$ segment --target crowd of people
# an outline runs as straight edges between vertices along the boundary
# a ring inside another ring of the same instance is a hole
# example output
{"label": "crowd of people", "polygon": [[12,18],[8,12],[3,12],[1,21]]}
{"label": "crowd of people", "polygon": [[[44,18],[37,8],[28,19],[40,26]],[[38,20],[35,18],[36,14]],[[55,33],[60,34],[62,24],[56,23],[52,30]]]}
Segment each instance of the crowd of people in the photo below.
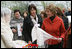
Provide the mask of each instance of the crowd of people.
{"label": "crowd of people", "polygon": [[[34,4],[30,4],[28,8],[28,11],[24,11],[22,16],[19,9],[15,9],[14,12],[14,17],[13,15],[11,19],[11,10],[7,8],[5,9],[1,8],[1,43],[2,47],[4,46],[2,45],[4,42],[5,47],[8,48],[16,48],[15,45],[18,45],[12,41],[20,40],[25,41],[27,43],[37,44],[37,40],[36,39],[33,43],[32,41],[32,37],[31,34],[32,28],[33,28],[35,24],[40,24],[39,28],[40,28],[51,35],[57,38],[61,38],[59,42],[58,41],[53,39],[49,39],[45,41],[45,45],[49,45],[45,47],[48,48],[71,48],[71,22],[69,23],[68,17],[71,16],[71,9],[69,8],[67,12],[64,7],[63,10],[63,11],[58,7],[53,4],[51,4],[48,6],[46,8],[43,12],[42,10],[40,14],[37,13],[37,9],[35,5]],[[31,48],[35,48],[37,47],[33,47]],[[7,12],[8,10],[8,14]]]}

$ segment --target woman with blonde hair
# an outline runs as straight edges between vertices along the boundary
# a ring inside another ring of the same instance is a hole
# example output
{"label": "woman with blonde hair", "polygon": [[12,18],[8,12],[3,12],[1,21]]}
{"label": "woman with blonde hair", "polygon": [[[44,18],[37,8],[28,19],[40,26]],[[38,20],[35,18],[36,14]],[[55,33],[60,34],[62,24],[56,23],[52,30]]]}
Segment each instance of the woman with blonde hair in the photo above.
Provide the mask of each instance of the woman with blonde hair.
{"label": "woman with blonde hair", "polygon": [[48,48],[62,48],[62,44],[63,44],[62,40],[64,40],[65,34],[65,30],[66,32],[64,25],[63,20],[56,15],[56,6],[52,4],[48,6],[47,5],[46,10],[47,18],[45,19],[44,20],[41,28],[48,33],[53,36],[57,38],[62,38],[59,40],[49,39],[45,41],[45,44],[48,45]]}

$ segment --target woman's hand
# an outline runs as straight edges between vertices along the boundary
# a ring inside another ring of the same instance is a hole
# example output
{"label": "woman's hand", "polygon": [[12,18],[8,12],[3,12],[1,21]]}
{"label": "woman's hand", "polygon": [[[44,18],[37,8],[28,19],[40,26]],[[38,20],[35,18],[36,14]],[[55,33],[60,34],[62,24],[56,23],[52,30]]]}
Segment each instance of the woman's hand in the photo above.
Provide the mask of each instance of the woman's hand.
{"label": "woman's hand", "polygon": [[20,31],[22,32],[23,30],[21,27]]}
{"label": "woman's hand", "polygon": [[64,38],[58,38],[58,40],[60,43],[63,39]]}
{"label": "woman's hand", "polygon": [[16,29],[12,29],[12,32],[15,33],[18,31]]}
{"label": "woman's hand", "polygon": [[28,44],[32,44],[32,42],[30,41],[28,41]]}

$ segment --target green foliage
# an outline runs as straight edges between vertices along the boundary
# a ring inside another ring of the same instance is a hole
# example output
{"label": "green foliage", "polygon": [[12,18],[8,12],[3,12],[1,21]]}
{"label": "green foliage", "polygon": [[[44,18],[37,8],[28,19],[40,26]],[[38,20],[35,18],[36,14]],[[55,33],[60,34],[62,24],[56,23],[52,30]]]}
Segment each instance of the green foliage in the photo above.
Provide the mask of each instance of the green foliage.
{"label": "green foliage", "polygon": [[46,6],[46,3],[43,1],[41,1],[41,3],[45,10]]}
{"label": "green foliage", "polygon": [[22,5],[23,6],[15,6],[12,8],[10,8],[14,11],[16,9],[20,10],[21,14],[23,14],[23,12],[27,10],[27,7]]}
{"label": "green foliage", "polygon": [[[27,11],[28,7],[28,6],[31,1],[1,1],[1,7],[7,7],[11,9],[12,11],[16,9],[19,9],[21,12],[22,15],[24,11]],[[45,11],[46,6],[50,4],[51,3],[56,4],[54,3],[58,3],[55,5],[58,6],[60,9],[61,7],[61,11],[64,7],[67,7],[71,5],[71,2],[67,1],[66,1],[63,3],[59,3],[55,1],[40,1],[42,5],[44,8]],[[40,13],[40,9],[38,9],[37,12]],[[60,2],[61,2],[61,1],[60,0]]]}
{"label": "green foliage", "polygon": [[27,11],[28,6],[29,5],[24,3],[26,2],[20,1],[4,1],[6,2],[2,1],[1,2],[1,7],[7,7],[11,9],[12,11],[12,12],[16,9],[20,10],[21,14],[22,15],[24,11]]}
{"label": "green foliage", "polygon": [[62,4],[56,4],[56,6],[60,8],[61,10],[66,7]]}

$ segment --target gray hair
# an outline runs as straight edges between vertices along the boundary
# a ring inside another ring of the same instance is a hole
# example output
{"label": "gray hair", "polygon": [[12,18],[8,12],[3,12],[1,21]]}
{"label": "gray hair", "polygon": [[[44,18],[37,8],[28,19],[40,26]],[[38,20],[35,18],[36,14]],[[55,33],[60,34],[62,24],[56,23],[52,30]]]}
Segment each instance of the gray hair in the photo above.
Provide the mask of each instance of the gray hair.
{"label": "gray hair", "polygon": [[11,10],[8,8],[2,8],[1,6],[1,18],[6,16],[7,15],[11,14]]}

